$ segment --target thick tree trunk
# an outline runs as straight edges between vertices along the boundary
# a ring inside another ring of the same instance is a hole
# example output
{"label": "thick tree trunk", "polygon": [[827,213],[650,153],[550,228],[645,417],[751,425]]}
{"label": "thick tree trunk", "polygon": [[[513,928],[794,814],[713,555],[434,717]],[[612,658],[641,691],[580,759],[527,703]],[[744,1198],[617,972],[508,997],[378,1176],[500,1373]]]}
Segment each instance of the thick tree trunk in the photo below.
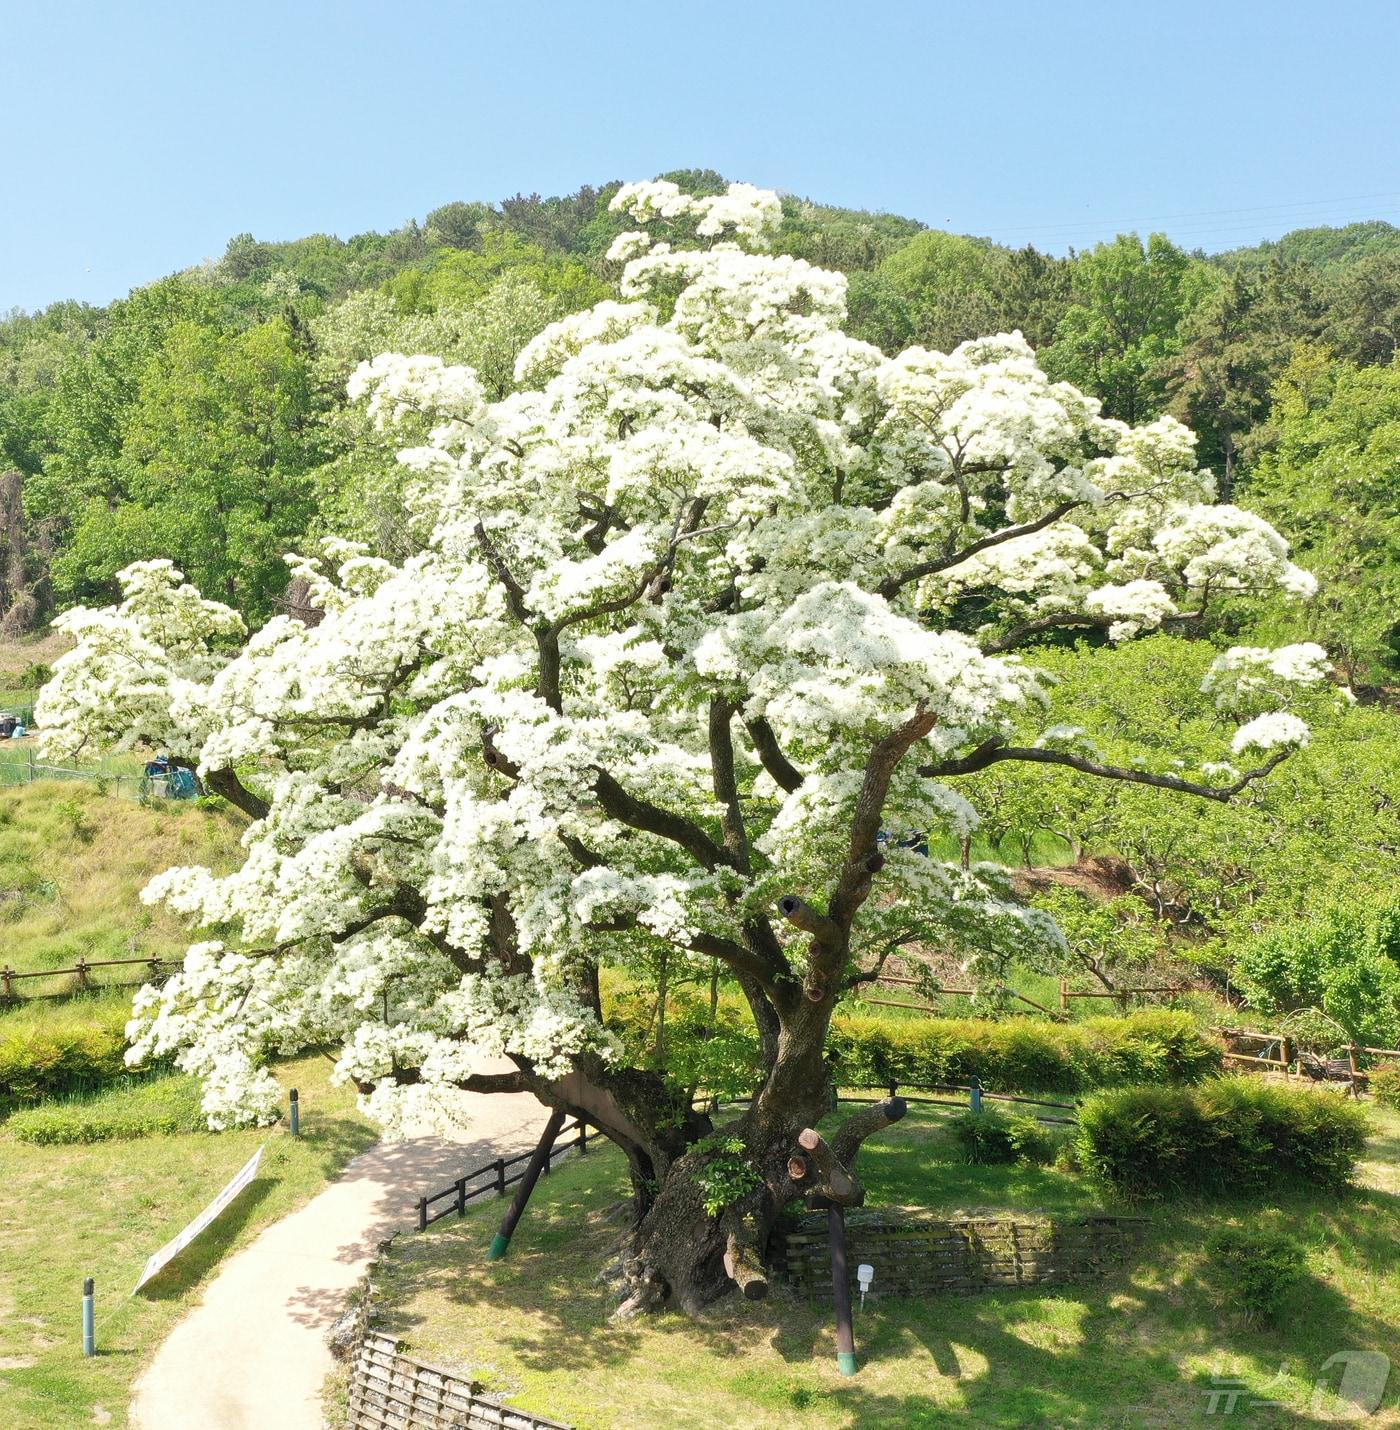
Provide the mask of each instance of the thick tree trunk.
{"label": "thick tree trunk", "polygon": [[[783,1017],[776,1056],[765,1084],[752,1102],[670,1163],[630,1235],[624,1255],[621,1317],[666,1308],[692,1313],[737,1288],[749,1299],[761,1299],[769,1290],[765,1260],[770,1236],[785,1206],[794,1201],[821,1196],[845,1205],[860,1205],[865,1192],[852,1168],[863,1138],[901,1118],[903,1102],[894,1098],[852,1114],[827,1143],[814,1128],[834,1107],[834,1089],[823,1053],[833,998],[818,1002],[804,1000]],[[705,1203],[717,1192],[724,1204],[711,1210]]]}

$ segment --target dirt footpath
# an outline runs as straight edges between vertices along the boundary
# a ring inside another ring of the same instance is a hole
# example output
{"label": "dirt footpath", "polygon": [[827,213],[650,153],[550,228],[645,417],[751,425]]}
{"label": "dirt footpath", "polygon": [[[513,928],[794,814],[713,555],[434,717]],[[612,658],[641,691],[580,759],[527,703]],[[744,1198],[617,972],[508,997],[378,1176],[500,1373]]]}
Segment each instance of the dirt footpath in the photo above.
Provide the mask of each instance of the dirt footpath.
{"label": "dirt footpath", "polygon": [[453,1142],[430,1136],[379,1145],[351,1161],[339,1178],[302,1208],[264,1230],[250,1246],[229,1260],[208,1288],[202,1303],[175,1327],[135,1386],[130,1417],[139,1430],[322,1430],[320,1390],[333,1364],[324,1338],[377,1247],[391,1232],[416,1225],[416,1199],[451,1183],[468,1168],[533,1147],[547,1119],[547,1112],[532,1096],[492,1094],[473,1097],[471,1141]]}

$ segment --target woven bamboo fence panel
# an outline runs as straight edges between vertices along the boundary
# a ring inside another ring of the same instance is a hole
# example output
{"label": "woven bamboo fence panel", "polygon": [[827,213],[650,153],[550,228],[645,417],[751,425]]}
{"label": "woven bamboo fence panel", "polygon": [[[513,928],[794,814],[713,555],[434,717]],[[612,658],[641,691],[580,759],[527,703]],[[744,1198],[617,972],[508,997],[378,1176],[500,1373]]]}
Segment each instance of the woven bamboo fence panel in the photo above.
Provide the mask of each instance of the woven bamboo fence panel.
{"label": "woven bamboo fence panel", "polygon": [[[875,1267],[872,1295],[915,1296],[938,1293],[974,1293],[1011,1286],[1091,1281],[1127,1264],[1146,1224],[1143,1218],[1101,1215],[1069,1219],[1031,1219],[1004,1217],[967,1217],[944,1220],[914,1209],[847,1213],[848,1261],[854,1286],[855,1268],[863,1262]],[[771,1254],[778,1276],[803,1297],[830,1299],[832,1283],[826,1215],[819,1213],[776,1240]]]}
{"label": "woven bamboo fence panel", "polygon": [[509,1407],[481,1395],[476,1387],[452,1373],[402,1354],[394,1337],[366,1331],[355,1356],[350,1387],[348,1424],[351,1430],[571,1430],[560,1422]]}

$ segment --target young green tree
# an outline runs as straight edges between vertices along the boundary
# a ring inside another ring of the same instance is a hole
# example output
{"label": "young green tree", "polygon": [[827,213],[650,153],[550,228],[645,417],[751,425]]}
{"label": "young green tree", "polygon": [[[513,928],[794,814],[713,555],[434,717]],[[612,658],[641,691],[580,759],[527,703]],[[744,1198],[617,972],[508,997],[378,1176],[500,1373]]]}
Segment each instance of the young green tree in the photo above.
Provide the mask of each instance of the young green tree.
{"label": "young green tree", "polygon": [[1351,897],[1303,920],[1282,925],[1243,945],[1235,964],[1235,977],[1249,1001],[1263,1012],[1275,1015],[1317,1011],[1332,1021],[1348,1041],[1371,1046],[1396,1047],[1400,1042],[1400,904],[1392,900],[1374,904]]}
{"label": "young green tree", "polygon": [[1073,268],[1073,301],[1057,327],[1054,341],[1043,356],[1049,373],[1072,382],[1100,398],[1106,414],[1132,423],[1145,420],[1164,410],[1165,403],[1164,361],[1174,355],[1179,345],[1178,326],[1200,290],[1209,288],[1217,281],[1212,271],[1192,260],[1163,234],[1155,233],[1145,243],[1135,234],[1123,234],[1076,257]]}
{"label": "young green tree", "polygon": [[1388,679],[1400,658],[1400,367],[1361,367],[1330,361],[1315,349],[1303,349],[1278,383],[1272,420],[1275,448],[1262,457],[1246,483],[1246,500],[1257,509],[1276,518],[1284,513],[1320,583],[1317,600],[1287,613],[1287,622],[1328,646],[1350,681],[1372,685]]}
{"label": "young green tree", "polygon": [[91,596],[113,587],[116,572],[136,559],[173,558],[227,602],[257,617],[270,613],[287,580],[284,554],[304,536],[311,514],[312,488],[308,473],[320,456],[312,440],[312,403],[307,361],[288,325],[279,318],[235,334],[185,318],[172,324],[141,367],[129,402],[123,403],[106,474],[107,488],[94,491],[71,513],[67,547],[54,562],[54,579],[61,596]]}

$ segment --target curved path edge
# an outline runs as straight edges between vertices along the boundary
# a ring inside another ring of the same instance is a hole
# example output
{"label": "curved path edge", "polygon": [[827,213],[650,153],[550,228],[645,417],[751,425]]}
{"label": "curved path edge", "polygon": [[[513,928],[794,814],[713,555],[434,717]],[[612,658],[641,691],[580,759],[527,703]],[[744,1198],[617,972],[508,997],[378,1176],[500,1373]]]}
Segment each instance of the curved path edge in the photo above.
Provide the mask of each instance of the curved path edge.
{"label": "curved path edge", "polygon": [[202,1300],[168,1335],[134,1387],[129,1418],[138,1430],[322,1430],[321,1389],[334,1364],[325,1337],[382,1241],[395,1231],[415,1226],[417,1198],[446,1186],[471,1167],[533,1147],[548,1114],[530,1095],[473,1095],[468,1110],[472,1139],[459,1142],[430,1136],[380,1143],[350,1161],[338,1177],[305,1205],[264,1229],[250,1245],[229,1259],[207,1287]]}

